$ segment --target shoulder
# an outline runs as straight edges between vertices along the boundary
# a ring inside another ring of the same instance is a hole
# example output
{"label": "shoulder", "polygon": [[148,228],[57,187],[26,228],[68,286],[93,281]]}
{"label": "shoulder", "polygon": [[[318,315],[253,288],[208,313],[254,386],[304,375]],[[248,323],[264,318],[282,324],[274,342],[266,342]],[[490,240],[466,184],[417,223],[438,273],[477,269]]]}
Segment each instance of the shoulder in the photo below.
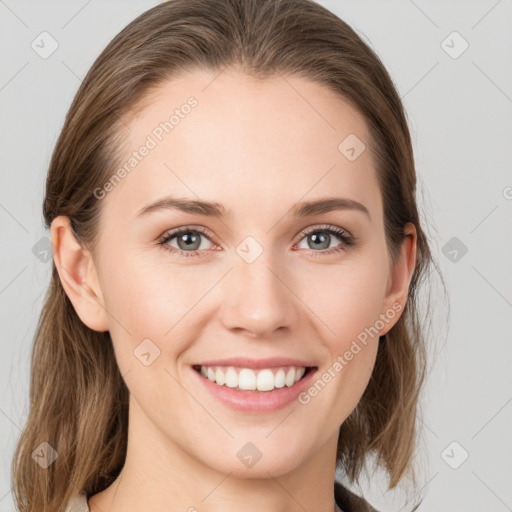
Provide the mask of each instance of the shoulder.
{"label": "shoulder", "polygon": [[87,497],[85,493],[81,493],[76,495],[73,499],[69,501],[65,512],[90,512],[89,505],[88,507]]}
{"label": "shoulder", "polygon": [[342,485],[339,481],[335,481],[335,499],[337,503],[344,512],[379,512],[374,508],[363,498],[357,495]]}

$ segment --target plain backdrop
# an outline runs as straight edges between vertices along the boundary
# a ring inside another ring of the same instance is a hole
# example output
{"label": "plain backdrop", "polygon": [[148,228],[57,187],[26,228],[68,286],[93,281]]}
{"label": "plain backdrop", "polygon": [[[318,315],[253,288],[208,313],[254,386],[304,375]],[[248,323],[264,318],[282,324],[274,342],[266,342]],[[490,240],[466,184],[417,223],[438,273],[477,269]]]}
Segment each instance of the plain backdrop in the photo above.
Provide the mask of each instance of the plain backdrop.
{"label": "plain backdrop", "polygon": [[[436,260],[440,265],[448,291],[447,298],[438,288],[433,299],[437,312],[430,351],[431,369],[424,395],[421,447],[417,457],[424,500],[418,511],[502,512],[512,508],[512,228],[512,0],[485,1],[325,0],[320,2],[350,24],[375,50],[391,74],[406,108],[413,140],[419,183],[418,197]],[[29,364],[34,332],[51,271],[51,260],[42,221],[42,201],[49,160],[67,110],[82,78],[107,42],[133,18],[159,2],[138,0],[108,1],[90,0],[46,1],[0,0],[0,163],[1,177],[0,200],[1,247],[0,262],[1,343],[0,376],[0,512],[12,511],[10,468],[13,451],[28,413]],[[376,474],[361,488],[368,500],[383,512],[412,509],[401,490],[386,492],[384,476]]]}

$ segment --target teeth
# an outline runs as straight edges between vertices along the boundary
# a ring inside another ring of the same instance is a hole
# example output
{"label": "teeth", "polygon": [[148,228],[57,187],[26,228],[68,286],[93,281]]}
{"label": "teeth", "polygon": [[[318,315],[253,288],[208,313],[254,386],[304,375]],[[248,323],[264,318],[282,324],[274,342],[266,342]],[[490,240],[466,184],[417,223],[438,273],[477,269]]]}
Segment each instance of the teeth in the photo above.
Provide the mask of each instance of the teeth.
{"label": "teeth", "polygon": [[277,388],[281,388],[285,386],[285,372],[283,369],[279,369],[275,375],[274,378],[274,386]]}
{"label": "teeth", "polygon": [[238,380],[239,380],[238,387],[243,390],[255,390],[257,386],[257,381],[256,376],[253,370],[249,369],[242,369],[240,372]]}
{"label": "teeth", "polygon": [[200,372],[202,376],[219,385],[224,385],[231,388],[236,388],[243,390],[271,391],[276,388],[290,387],[303,377],[306,367],[290,367],[274,369],[266,369],[254,370],[247,368],[242,368],[238,373],[234,367],[211,367],[201,366]]}
{"label": "teeth", "polygon": [[229,368],[226,374],[225,385],[231,388],[239,387],[238,386],[238,376],[234,368]]}
{"label": "teeth", "polygon": [[267,369],[260,371],[257,376],[256,381],[256,388],[260,391],[269,391],[274,389],[275,385],[274,376],[271,370]]}
{"label": "teeth", "polygon": [[292,367],[292,369],[290,369],[286,375],[285,380],[285,385],[289,387],[292,386],[295,381],[295,371]]}
{"label": "teeth", "polygon": [[219,369],[217,369],[215,373],[215,380],[219,385],[223,385],[225,382],[225,377],[223,372]]}

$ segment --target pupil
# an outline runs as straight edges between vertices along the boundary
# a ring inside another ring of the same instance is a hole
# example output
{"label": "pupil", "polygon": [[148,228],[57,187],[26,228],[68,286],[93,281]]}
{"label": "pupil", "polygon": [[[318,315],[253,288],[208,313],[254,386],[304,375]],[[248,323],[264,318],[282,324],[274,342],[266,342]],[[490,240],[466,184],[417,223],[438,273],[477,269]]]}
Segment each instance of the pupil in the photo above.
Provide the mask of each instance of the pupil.
{"label": "pupil", "polygon": [[188,233],[184,234],[182,234],[179,238],[179,245],[181,245],[181,242],[185,242],[184,243],[184,248],[191,248],[192,250],[196,250],[198,246],[196,247],[191,247],[195,242],[196,246],[200,236]]}
{"label": "pupil", "polygon": [[[324,234],[318,235],[320,234],[314,234],[310,236],[312,237],[311,238],[318,241],[320,237],[321,238],[323,239],[323,243],[320,239],[320,245],[322,245],[320,248],[325,249],[323,248],[328,248],[329,244],[329,236]],[[318,245],[315,246],[319,249],[319,245]]]}

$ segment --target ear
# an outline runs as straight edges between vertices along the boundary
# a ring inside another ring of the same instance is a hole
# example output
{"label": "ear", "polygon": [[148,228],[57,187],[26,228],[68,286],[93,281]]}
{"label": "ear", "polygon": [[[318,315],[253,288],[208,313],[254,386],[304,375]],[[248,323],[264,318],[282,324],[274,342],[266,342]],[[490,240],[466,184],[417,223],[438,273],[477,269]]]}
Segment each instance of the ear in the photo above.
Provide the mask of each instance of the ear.
{"label": "ear", "polygon": [[54,260],[62,285],[76,312],[84,324],[93,330],[102,332],[108,330],[108,317],[96,270],[91,253],[80,245],[76,239],[72,230],[69,216],[58,216],[51,222],[51,240]]}
{"label": "ear", "polygon": [[380,336],[384,335],[393,327],[400,317],[406,304],[410,282],[412,278],[416,263],[416,253],[417,235],[415,226],[411,223],[407,223],[404,228],[405,237],[401,246],[398,251],[396,261],[392,268],[388,282],[387,292],[381,313],[387,317],[386,312],[392,310],[399,313],[394,315],[392,319],[385,323],[385,327],[380,332]]}

